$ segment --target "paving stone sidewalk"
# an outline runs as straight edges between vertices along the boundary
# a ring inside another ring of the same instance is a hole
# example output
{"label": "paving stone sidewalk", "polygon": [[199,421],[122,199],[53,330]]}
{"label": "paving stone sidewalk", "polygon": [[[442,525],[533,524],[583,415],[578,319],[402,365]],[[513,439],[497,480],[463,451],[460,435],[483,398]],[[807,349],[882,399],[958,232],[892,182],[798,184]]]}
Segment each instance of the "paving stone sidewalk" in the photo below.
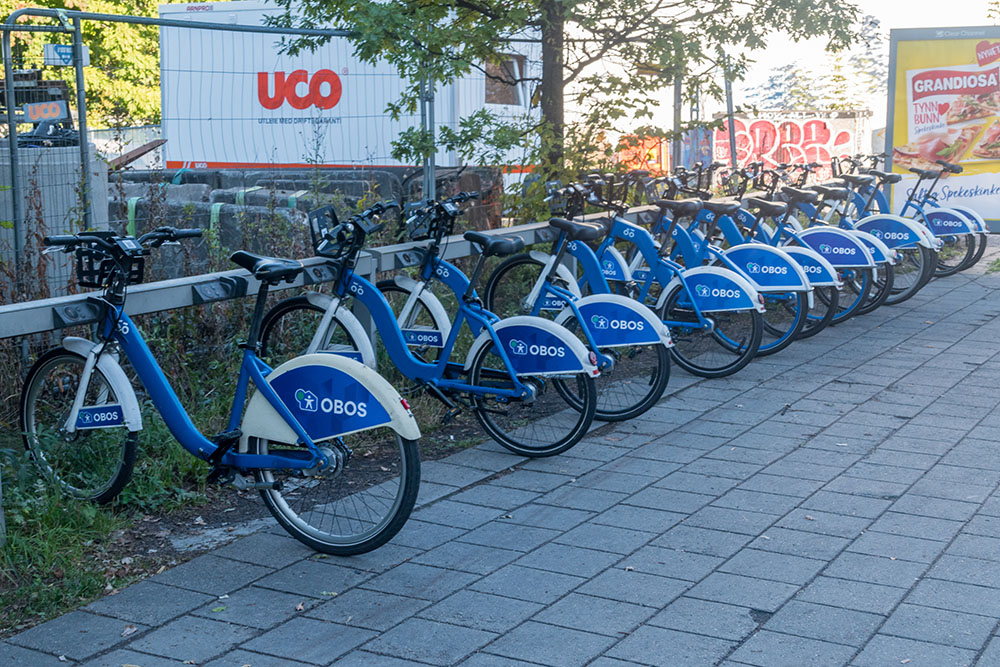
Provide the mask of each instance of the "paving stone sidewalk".
{"label": "paving stone sidewalk", "polygon": [[853,320],[752,364],[731,379],[699,381],[676,369],[663,402],[641,418],[599,430],[563,456],[529,461],[488,444],[424,465],[419,508],[395,540],[373,553],[348,559],[319,558],[273,526],[0,643],[0,665],[162,666],[188,664],[230,667],[398,665],[625,665],[894,666],[1000,665],[1000,412],[1000,277],[982,273],[999,248],[993,247],[976,269],[933,282],[911,301]]}

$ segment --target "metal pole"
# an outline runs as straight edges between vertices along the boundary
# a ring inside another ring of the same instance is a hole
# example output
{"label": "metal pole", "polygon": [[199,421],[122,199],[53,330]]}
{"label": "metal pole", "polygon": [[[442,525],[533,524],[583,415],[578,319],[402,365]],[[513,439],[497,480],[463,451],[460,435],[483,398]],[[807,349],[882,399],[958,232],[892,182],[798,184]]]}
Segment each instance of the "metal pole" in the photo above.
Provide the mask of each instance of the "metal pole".
{"label": "metal pole", "polygon": [[675,77],[674,84],[673,117],[673,123],[674,135],[671,147],[671,168],[676,169],[681,164],[681,137],[680,132],[682,120],[682,79],[679,75]]}
{"label": "metal pole", "polygon": [[[436,138],[435,125],[435,89],[436,85],[432,80],[429,85],[426,85],[427,101],[427,107],[428,111],[427,115],[428,123],[427,129],[430,135],[431,145],[434,146]],[[425,170],[427,171],[429,180],[428,187],[429,199],[436,199],[436,145],[426,160]]]}
{"label": "metal pole", "polygon": [[[420,116],[420,125],[423,132],[427,131],[426,81],[426,77],[421,75],[418,85],[418,89]],[[427,200],[431,199],[428,178],[428,160],[425,155],[422,160],[422,193],[423,199]]]}
{"label": "metal pole", "polygon": [[73,18],[73,57],[75,69],[77,93],[78,127],[80,140],[81,178],[84,229],[91,229],[91,201],[89,163],[89,145],[87,133],[85,87],[83,64],[83,51],[81,27],[81,22],[79,18]]}
{"label": "metal pole", "polygon": [[734,171],[738,168],[737,160],[736,139],[734,117],[734,110],[732,86],[731,80],[727,70],[725,81],[725,89],[727,108],[727,117],[730,152],[731,166]]}
{"label": "metal pole", "polygon": [[16,105],[10,32],[5,31],[2,38],[3,50],[5,85],[5,100],[7,111],[9,154],[9,163],[11,175],[11,189],[14,238],[14,247],[15,285],[17,294],[21,293],[23,272],[21,268],[23,249],[23,214],[22,209],[23,197],[19,180],[19,163],[17,145],[16,112]]}

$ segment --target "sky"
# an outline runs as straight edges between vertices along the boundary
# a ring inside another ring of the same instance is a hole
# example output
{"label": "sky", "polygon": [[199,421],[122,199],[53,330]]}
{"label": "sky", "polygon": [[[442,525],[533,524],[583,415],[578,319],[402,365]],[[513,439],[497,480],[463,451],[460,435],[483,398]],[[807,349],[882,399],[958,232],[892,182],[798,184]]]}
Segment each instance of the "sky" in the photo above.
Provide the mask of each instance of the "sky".
{"label": "sky", "polygon": [[[990,25],[986,17],[988,0],[854,0],[863,14],[871,14],[880,20],[882,29],[887,32],[893,28],[931,27],[936,28]],[[745,101],[744,89],[764,83],[772,69],[792,61],[808,67],[819,67],[830,56],[824,50],[826,41],[821,38],[792,44],[791,50],[787,41],[777,36],[771,40],[773,47],[751,54],[756,63],[749,72],[745,81],[734,86],[734,97],[737,104]],[[884,120],[885,113],[883,109],[874,109],[876,116],[872,121]],[[710,118],[712,112],[724,110],[711,103],[706,110]]]}

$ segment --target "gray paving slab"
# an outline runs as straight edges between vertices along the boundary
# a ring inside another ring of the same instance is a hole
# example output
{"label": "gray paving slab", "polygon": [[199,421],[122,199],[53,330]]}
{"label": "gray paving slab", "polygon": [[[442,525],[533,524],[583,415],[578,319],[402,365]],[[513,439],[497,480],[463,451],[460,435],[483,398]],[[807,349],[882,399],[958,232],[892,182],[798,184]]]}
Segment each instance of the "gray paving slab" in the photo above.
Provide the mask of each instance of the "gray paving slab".
{"label": "gray paving slab", "polygon": [[[531,460],[511,455],[493,443],[471,447],[442,460],[426,462],[418,510],[391,543],[371,553],[351,558],[320,558],[273,526],[0,643],[0,664],[78,664],[160,666],[191,660],[214,667],[327,665],[396,667],[411,664],[507,667],[514,665],[691,665],[779,667],[783,665],[1000,665],[1000,456],[1000,396],[1000,312],[995,295],[1000,279],[978,270],[928,284],[916,299],[853,320],[751,365],[732,378],[702,380],[676,372],[660,405],[633,421],[597,426],[578,446],[558,457]],[[1000,255],[997,243],[986,260]]]}

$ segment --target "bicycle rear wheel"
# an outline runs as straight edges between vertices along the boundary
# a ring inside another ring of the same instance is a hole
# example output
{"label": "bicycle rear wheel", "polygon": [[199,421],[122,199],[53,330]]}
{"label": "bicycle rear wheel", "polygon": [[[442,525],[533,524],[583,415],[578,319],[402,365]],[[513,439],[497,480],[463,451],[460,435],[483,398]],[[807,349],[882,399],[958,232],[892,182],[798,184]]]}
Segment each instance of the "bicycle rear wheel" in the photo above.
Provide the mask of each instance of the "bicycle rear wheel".
{"label": "bicycle rear wheel", "polygon": [[900,258],[894,268],[894,282],[891,292],[884,302],[888,305],[895,305],[901,303],[914,296],[931,278],[937,262],[936,252],[924,246],[915,245],[911,247],[897,248]]}
{"label": "bicycle rear wheel", "polygon": [[675,346],[670,350],[673,360],[685,370],[701,377],[711,378],[732,375],[747,365],[758,351],[763,333],[762,315],[755,310],[724,312],[713,312],[706,315],[713,325],[708,328],[703,327],[683,285],[675,285],[667,296],[658,315],[669,325]]}
{"label": "bicycle rear wheel", "polygon": [[788,347],[797,337],[805,325],[808,318],[808,295],[803,292],[786,292],[782,293],[763,293],[766,310],[762,317],[763,323],[763,330],[762,339],[757,355],[764,356],[776,353]]}
{"label": "bicycle rear wheel", "polygon": [[879,306],[883,305],[890,294],[894,283],[895,269],[893,265],[887,263],[879,266],[877,272],[878,275],[873,284],[866,301],[857,308],[856,315],[866,314],[876,310]]}
{"label": "bicycle rear wheel", "polygon": [[[604,421],[622,421],[642,414],[656,403],[662,395],[669,380],[670,352],[661,344],[608,348],[599,351],[615,359],[614,368],[601,373],[595,380],[597,392],[596,419]],[[530,313],[533,308],[525,300],[545,266],[528,255],[518,255],[507,259],[494,270],[486,284],[483,295],[485,307],[501,317]],[[558,388],[566,387],[564,398],[577,409],[581,409],[583,403],[568,383],[559,383]],[[587,342],[575,317],[567,320],[563,325],[578,336],[586,346]],[[562,312],[561,308],[541,311],[542,316]]]}
{"label": "bicycle rear wheel", "polygon": [[[474,414],[488,434],[510,451],[529,457],[540,457],[556,455],[571,448],[585,435],[593,420],[597,402],[595,380],[584,372],[563,377],[522,376],[518,379],[533,390],[533,395],[526,399],[508,399],[495,395],[475,393],[471,397]],[[514,386],[504,363],[491,340],[478,351],[471,365],[469,383],[477,387],[511,390]],[[565,396],[577,396],[577,405],[568,405]]]}
{"label": "bicycle rear wheel", "polygon": [[806,322],[796,338],[805,339],[817,334],[829,325],[839,309],[839,292],[837,288],[832,286],[813,287],[813,305],[809,310]]}
{"label": "bicycle rear wheel", "polygon": [[939,237],[943,240],[944,244],[937,254],[937,263],[934,273],[934,277],[944,277],[952,275],[971,265],[972,260],[977,250],[977,243],[974,234],[964,234],[960,235],[951,235]]}
{"label": "bicycle rear wheel", "polygon": [[[401,529],[413,509],[419,488],[420,472],[419,454],[416,441],[404,439],[390,429],[382,427],[345,436],[334,442],[318,443],[332,463],[327,468],[311,474],[294,473],[286,470],[254,470],[257,483],[276,484],[281,488],[261,489],[260,494],[265,504],[278,522],[289,534],[317,551],[343,556],[365,553],[385,544]],[[251,454],[271,454],[289,446],[254,438],[250,440]]]}
{"label": "bicycle rear wheel", "polygon": [[[262,319],[260,340],[261,344],[260,358],[266,361],[272,368],[288,360],[306,352],[319,326],[325,311],[321,308],[312,304],[304,294],[283,300],[270,309]],[[357,358],[360,347],[345,327],[341,326],[335,317],[330,324],[323,340],[318,347],[319,351],[343,354]]]}
{"label": "bicycle rear wheel", "polygon": [[[59,346],[49,351],[39,358],[29,371],[20,396],[20,425],[25,449],[44,476],[55,482],[63,492],[75,498],[103,504],[114,499],[130,479],[136,458],[137,434],[121,426],[105,428],[79,429],[72,434],[67,433],[64,427],[72,408],[81,379],[85,358]],[[94,368],[84,399],[83,406],[119,405],[119,398],[99,368]]]}
{"label": "bicycle rear wheel", "polygon": [[839,309],[831,321],[831,325],[835,325],[845,321],[858,313],[858,309],[867,302],[874,281],[872,268],[851,268],[838,270],[845,285],[839,298]]}

